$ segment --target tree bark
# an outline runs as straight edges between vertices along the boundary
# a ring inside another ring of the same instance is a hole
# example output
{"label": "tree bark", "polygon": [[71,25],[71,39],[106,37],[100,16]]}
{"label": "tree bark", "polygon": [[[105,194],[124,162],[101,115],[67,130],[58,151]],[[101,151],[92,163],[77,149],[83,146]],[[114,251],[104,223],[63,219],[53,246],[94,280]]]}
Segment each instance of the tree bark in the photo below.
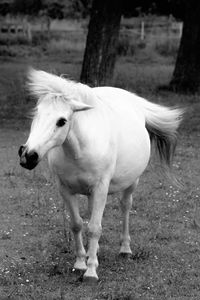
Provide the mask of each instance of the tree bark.
{"label": "tree bark", "polygon": [[116,57],[116,49],[117,45],[120,26],[120,22],[122,13],[122,0],[94,0],[93,3],[89,25],[85,51],[84,56],[80,80],[92,86],[100,86],[105,85],[111,83],[112,78],[113,74]]}
{"label": "tree bark", "polygon": [[185,0],[185,15],[183,29],[183,33],[181,39],[175,67],[170,86],[174,91],[181,92],[196,92],[200,90],[200,0]]}

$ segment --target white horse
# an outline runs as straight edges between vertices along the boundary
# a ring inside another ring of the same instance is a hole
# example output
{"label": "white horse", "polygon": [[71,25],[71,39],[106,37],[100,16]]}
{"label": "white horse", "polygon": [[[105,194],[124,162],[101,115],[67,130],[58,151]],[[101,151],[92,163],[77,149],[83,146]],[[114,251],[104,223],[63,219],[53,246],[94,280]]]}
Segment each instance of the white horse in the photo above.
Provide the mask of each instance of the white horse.
{"label": "white horse", "polygon": [[[101,222],[108,194],[122,191],[121,207],[123,221],[120,253],[131,253],[129,229],[129,213],[132,203],[132,193],[138,183],[140,177],[147,166],[150,156],[151,141],[154,141],[162,162],[169,166],[173,155],[177,139],[176,132],[181,120],[182,110],[177,108],[167,108],[150,102],[127,91],[118,88],[108,87],[98,87],[94,88],[41,71],[31,70],[29,74],[29,88],[31,92],[38,100],[34,113],[30,134],[25,145],[19,147],[20,165],[30,170],[34,168],[47,153],[49,166],[56,176],[60,193],[69,210],[71,221],[71,228],[74,235],[76,255],[75,269],[84,270],[84,279],[98,279],[96,270],[98,266],[97,252],[99,247],[98,243],[102,230]],[[79,214],[78,200],[75,194],[87,194],[90,214],[90,220],[88,224],[89,244],[87,254],[84,248],[82,240],[82,233],[83,221]]]}

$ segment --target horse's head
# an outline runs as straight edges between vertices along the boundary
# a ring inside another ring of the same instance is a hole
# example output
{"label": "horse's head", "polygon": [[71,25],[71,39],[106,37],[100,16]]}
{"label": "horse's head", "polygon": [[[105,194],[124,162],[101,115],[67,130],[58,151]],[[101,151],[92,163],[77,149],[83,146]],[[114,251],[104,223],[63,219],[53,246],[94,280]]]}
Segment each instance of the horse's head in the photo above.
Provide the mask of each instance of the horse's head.
{"label": "horse's head", "polygon": [[[38,85],[33,87],[35,94],[39,96],[39,100],[35,110],[30,132],[27,142],[24,145],[20,146],[18,153],[20,157],[20,164],[21,166],[30,170],[33,169],[49,150],[55,147],[61,146],[67,137],[70,127],[72,116],[75,112],[89,109],[92,107],[77,100],[70,99],[66,99],[64,93],[60,92],[60,93],[52,91],[49,91],[48,86],[46,89],[46,93],[42,93],[35,89],[40,86],[44,89],[44,83],[39,82],[40,76],[38,79],[39,83],[33,83]],[[62,81],[65,80],[57,76],[42,72],[42,75],[49,76],[49,80],[53,80],[51,76],[56,77]],[[51,81],[47,82],[50,86]],[[37,73],[39,71],[33,71]]]}

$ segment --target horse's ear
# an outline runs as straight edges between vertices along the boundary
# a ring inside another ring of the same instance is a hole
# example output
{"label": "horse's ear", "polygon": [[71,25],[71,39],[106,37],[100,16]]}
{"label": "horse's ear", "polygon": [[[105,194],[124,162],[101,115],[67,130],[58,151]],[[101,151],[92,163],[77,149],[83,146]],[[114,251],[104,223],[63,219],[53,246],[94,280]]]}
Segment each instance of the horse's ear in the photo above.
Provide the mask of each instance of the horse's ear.
{"label": "horse's ear", "polygon": [[75,112],[87,110],[92,109],[93,107],[84,103],[74,100],[71,100],[70,103],[70,105],[73,111]]}

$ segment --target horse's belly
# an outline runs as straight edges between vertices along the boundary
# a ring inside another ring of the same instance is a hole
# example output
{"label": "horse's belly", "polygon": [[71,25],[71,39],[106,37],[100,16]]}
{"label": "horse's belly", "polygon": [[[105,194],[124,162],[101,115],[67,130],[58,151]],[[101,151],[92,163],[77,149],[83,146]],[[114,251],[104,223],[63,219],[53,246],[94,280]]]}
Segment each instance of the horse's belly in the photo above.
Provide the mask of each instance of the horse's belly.
{"label": "horse's belly", "polygon": [[110,194],[122,191],[134,184],[144,171],[148,163],[148,160],[145,165],[144,163],[142,168],[137,168],[137,167],[134,163],[133,165],[129,164],[127,167],[127,169],[123,169],[123,170],[121,173],[115,174],[114,175],[110,182],[109,190],[109,194]]}
{"label": "horse's belly", "polygon": [[150,156],[150,141],[149,136],[145,128],[142,131],[142,135],[135,135],[135,139],[125,140],[120,144],[119,151],[115,171],[111,180],[109,189],[109,193],[117,192],[125,189],[132,185],[141,175],[144,171],[148,164]]}

